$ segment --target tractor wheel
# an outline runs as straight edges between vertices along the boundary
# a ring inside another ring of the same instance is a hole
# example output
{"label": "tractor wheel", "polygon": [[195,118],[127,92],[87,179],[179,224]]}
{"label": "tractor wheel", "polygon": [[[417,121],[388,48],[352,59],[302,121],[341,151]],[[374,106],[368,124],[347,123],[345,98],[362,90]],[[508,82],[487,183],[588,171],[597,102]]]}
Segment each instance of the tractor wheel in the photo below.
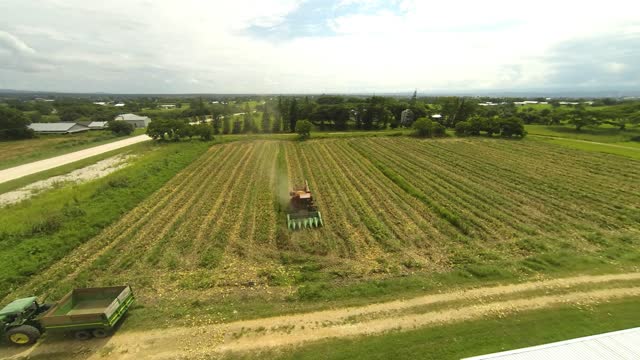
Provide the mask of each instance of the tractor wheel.
{"label": "tractor wheel", "polygon": [[33,326],[27,325],[22,325],[11,329],[6,332],[6,336],[9,341],[10,342],[17,345],[29,345],[35,343],[41,334],[39,330]]}
{"label": "tractor wheel", "polygon": [[103,338],[109,336],[110,334],[107,330],[103,329],[95,329],[90,333],[96,338]]}
{"label": "tractor wheel", "polygon": [[82,330],[74,333],[74,337],[78,340],[86,340],[90,339],[92,335],[91,334],[89,331]]}

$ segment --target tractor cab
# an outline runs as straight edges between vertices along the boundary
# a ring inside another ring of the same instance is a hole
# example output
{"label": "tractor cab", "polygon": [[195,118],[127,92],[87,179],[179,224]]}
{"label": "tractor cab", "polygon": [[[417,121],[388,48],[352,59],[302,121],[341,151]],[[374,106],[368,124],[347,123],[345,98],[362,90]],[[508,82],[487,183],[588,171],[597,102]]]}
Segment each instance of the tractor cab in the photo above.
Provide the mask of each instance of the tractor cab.
{"label": "tractor cab", "polygon": [[12,343],[21,345],[33,342],[40,336],[40,326],[37,317],[44,312],[45,312],[51,307],[48,305],[42,305],[37,302],[37,297],[30,297],[15,300],[0,310],[0,332]]}

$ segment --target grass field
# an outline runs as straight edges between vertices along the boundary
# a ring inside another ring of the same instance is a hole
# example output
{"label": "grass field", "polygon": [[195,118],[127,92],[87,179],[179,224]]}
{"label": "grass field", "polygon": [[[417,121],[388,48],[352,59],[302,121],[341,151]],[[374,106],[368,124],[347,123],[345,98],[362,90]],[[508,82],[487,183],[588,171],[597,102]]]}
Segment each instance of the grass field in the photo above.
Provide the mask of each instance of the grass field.
{"label": "grass field", "polygon": [[556,137],[605,143],[624,143],[633,144],[640,148],[640,142],[632,142],[630,138],[640,136],[640,127],[631,127],[622,131],[615,127],[606,125],[594,126],[588,126],[579,131],[575,130],[575,127],[568,125],[526,125],[526,129],[529,135],[536,135],[541,136]]}
{"label": "grass field", "polygon": [[[467,281],[516,280],[554,271],[571,271],[608,266],[614,269],[638,263],[640,256],[637,246],[640,242],[640,172],[634,160],[605,154],[583,152],[534,141],[514,141],[494,139],[449,139],[424,141],[403,137],[356,138],[319,140],[304,142],[257,140],[216,145],[134,209],[39,276],[34,276],[18,293],[50,294],[55,298],[73,287],[128,283],[136,289],[141,303],[126,325],[131,327],[158,326],[157,319],[172,319],[165,324],[191,324],[190,316],[197,315],[200,321],[221,320],[232,306],[244,311],[241,316],[248,317],[290,311],[303,302],[357,299],[394,295],[408,290],[417,290],[438,279],[456,284]],[[305,179],[309,180],[326,223],[325,228],[295,232],[287,231],[283,209],[290,186]]]}
{"label": "grass field", "polygon": [[45,192],[26,201],[0,209],[0,290],[0,294],[5,295],[31,277],[66,255],[79,245],[99,233],[113,221],[117,219],[163,185],[169,179],[207,149],[207,143],[157,144],[150,142],[144,142],[119,151],[137,154],[136,158],[131,165],[103,178],[79,185],[67,184]]}
{"label": "grass field", "polygon": [[640,128],[636,127],[632,127],[626,130],[622,131],[614,127],[603,125],[596,127],[587,127],[577,132],[575,128],[565,125],[548,126],[546,125],[527,125],[526,128],[529,134],[529,139],[542,141],[579,150],[612,154],[628,157],[640,160],[640,142],[630,140],[635,137],[640,137]]}
{"label": "grass field", "polygon": [[322,354],[322,359],[413,359],[456,360],[463,358],[515,349],[635,327],[640,323],[640,314],[637,310],[637,301],[633,299],[584,307],[564,307],[519,313],[506,317],[494,316],[480,320],[462,322],[457,324],[425,328],[407,332],[393,332],[386,335],[327,341],[300,347],[254,353],[228,355],[225,359],[245,359],[264,358],[285,360],[290,359],[302,360],[307,359],[319,359],[318,354]]}
{"label": "grass field", "polygon": [[[123,139],[123,137],[118,137],[107,131],[90,131],[77,134],[57,135],[41,135],[34,139],[0,142],[0,170],[30,162],[44,159],[103,144]],[[144,133],[145,129],[137,129],[131,136],[140,135]]]}

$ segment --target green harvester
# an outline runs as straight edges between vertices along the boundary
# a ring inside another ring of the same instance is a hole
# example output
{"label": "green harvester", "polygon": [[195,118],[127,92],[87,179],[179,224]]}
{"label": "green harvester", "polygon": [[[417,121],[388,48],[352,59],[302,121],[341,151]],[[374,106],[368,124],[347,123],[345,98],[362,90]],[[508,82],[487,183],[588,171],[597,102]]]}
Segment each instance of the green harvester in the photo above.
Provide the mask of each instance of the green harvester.
{"label": "green harvester", "polygon": [[305,181],[304,186],[295,186],[293,190],[290,193],[290,201],[287,213],[287,225],[290,230],[313,228],[324,226],[322,215],[315,205],[314,200],[307,181]]}

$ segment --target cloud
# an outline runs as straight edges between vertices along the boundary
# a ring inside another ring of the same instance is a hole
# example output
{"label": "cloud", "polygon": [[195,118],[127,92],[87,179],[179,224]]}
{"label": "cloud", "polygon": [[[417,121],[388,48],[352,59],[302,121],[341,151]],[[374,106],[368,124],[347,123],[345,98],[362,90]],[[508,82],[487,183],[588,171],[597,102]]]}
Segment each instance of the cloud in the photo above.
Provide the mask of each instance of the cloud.
{"label": "cloud", "polygon": [[97,91],[130,93],[187,92],[285,93],[290,92],[372,92],[426,90],[593,86],[640,86],[637,69],[640,23],[636,15],[640,7],[631,1],[611,0],[604,7],[588,1],[578,6],[571,2],[540,0],[521,9],[506,0],[488,0],[481,2],[430,2],[415,0],[384,1],[380,0],[236,0],[232,1],[166,0],[143,1],[119,0],[100,2],[77,0],[44,0],[37,2],[5,0],[0,3],[0,79],[11,87],[63,91]]}
{"label": "cloud", "polygon": [[15,36],[5,31],[0,31],[0,69],[5,69],[23,72],[33,72],[46,71],[52,69],[53,67],[44,57],[40,55],[32,48],[24,42]]}

